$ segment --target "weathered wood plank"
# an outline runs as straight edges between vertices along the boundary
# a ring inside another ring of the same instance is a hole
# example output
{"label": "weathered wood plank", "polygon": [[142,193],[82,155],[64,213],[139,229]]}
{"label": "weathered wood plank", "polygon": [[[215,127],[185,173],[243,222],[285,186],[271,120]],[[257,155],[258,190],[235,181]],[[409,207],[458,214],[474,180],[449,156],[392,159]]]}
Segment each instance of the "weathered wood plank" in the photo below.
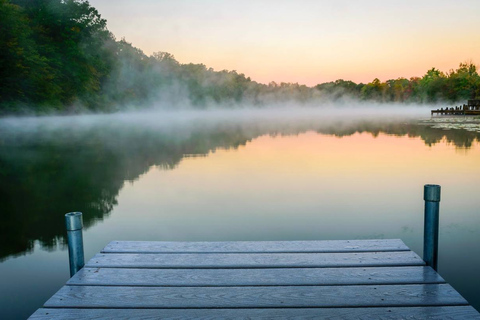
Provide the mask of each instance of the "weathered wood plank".
{"label": "weathered wood plank", "polygon": [[84,319],[99,320],[103,319],[136,320],[175,319],[179,320],[194,319],[206,320],[221,319],[255,319],[261,320],[272,319],[291,319],[300,320],[325,319],[348,320],[402,320],[406,319],[417,320],[423,320],[427,319],[434,320],[480,320],[480,314],[471,306],[451,306],[447,307],[412,307],[374,308],[337,308],[277,309],[273,308],[267,309],[189,309],[185,310],[171,309],[45,309],[39,309],[29,318],[33,320],[69,320]]}
{"label": "weathered wood plank", "polygon": [[64,286],[51,298],[45,303],[45,307],[92,308],[230,308],[301,307],[367,307],[400,306],[466,305],[467,301],[462,297],[448,284],[425,284],[421,285],[395,285],[331,286],[297,286],[255,287],[130,287],[80,286]]}
{"label": "weathered wood plank", "polygon": [[399,239],[386,239],[384,240],[337,240],[315,241],[241,241],[219,242],[177,242],[143,241],[112,241],[104,248],[102,252],[107,253],[229,253],[272,253],[315,252],[319,253],[326,252],[354,252],[387,251],[406,251],[411,250]]}
{"label": "weathered wood plank", "polygon": [[424,261],[412,251],[401,251],[397,252],[370,252],[348,253],[281,253],[265,254],[261,253],[245,254],[230,253],[226,254],[176,254],[172,253],[168,254],[97,254],[85,265],[89,267],[148,268],[260,268],[297,267],[359,267],[392,266],[406,266],[425,265]]}
{"label": "weathered wood plank", "polygon": [[444,283],[443,278],[430,267],[424,267],[358,268],[292,268],[258,269],[146,269],[100,268],[83,268],[68,281],[67,285],[97,285],[120,286],[237,286],[298,285],[350,285],[373,284],[410,284],[433,283]]}

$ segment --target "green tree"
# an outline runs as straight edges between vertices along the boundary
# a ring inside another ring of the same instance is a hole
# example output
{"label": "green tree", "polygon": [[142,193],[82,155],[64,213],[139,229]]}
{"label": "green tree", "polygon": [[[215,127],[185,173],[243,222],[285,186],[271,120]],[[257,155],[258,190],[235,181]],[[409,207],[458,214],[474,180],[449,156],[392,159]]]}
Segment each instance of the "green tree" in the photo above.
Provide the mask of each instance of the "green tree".
{"label": "green tree", "polygon": [[419,80],[420,98],[422,102],[437,102],[442,100],[445,98],[444,94],[446,87],[446,75],[442,72],[435,68],[432,68]]}
{"label": "green tree", "polygon": [[53,71],[48,64],[47,59],[39,54],[37,45],[33,39],[33,36],[29,18],[20,6],[13,4],[6,0],[0,0],[0,108],[0,112],[6,112],[11,111],[21,105],[25,105],[35,101],[39,102],[51,100],[55,95],[59,93],[59,88],[49,83],[53,76]]}
{"label": "green tree", "polygon": [[25,90],[8,90],[13,99],[39,105],[47,105],[61,107],[70,105],[80,100],[87,106],[93,106],[96,101],[112,67],[113,59],[111,47],[114,42],[113,37],[106,28],[106,22],[99,14],[87,1],[71,0],[14,0],[10,1],[2,0],[2,14],[13,13],[9,20],[2,19],[2,29],[9,29],[5,36],[13,51],[21,49],[23,53],[20,57],[9,57],[4,60],[17,65],[23,72],[19,74],[20,80],[16,80],[13,85],[21,85]]}
{"label": "green tree", "polygon": [[477,71],[477,67],[471,62],[463,62],[465,63],[460,63],[459,68],[455,70],[456,71],[451,70],[448,75],[448,80],[446,81],[446,85],[447,99],[453,102],[462,101],[469,99],[474,99],[480,95],[480,77]]}
{"label": "green tree", "polygon": [[387,87],[386,83],[382,83],[377,77],[373,81],[365,85],[361,90],[361,97],[364,99],[369,100],[384,101],[384,95],[387,88]]}
{"label": "green tree", "polygon": [[407,89],[409,86],[409,80],[408,80],[404,78],[397,78],[399,79],[391,80],[387,80],[386,83],[387,86],[386,91],[386,100],[390,102],[404,102],[407,98]]}

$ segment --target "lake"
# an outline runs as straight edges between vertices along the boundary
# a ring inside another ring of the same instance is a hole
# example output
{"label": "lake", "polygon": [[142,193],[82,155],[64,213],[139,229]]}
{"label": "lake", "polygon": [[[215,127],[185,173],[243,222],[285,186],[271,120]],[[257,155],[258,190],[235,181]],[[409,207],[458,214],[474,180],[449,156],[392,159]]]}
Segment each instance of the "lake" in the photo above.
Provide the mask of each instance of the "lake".
{"label": "lake", "polygon": [[315,109],[220,110],[134,113],[56,117],[0,119],[0,319],[27,318],[69,279],[68,256],[65,243],[64,214],[71,211],[83,211],[86,261],[112,240],[223,241],[233,240],[309,240],[399,238],[421,256],[423,236],[423,185],[431,183],[443,186],[440,214],[439,273],[475,307],[480,310],[480,251],[478,247],[480,240],[480,120],[469,118],[437,118],[430,120],[428,107],[378,107]]}

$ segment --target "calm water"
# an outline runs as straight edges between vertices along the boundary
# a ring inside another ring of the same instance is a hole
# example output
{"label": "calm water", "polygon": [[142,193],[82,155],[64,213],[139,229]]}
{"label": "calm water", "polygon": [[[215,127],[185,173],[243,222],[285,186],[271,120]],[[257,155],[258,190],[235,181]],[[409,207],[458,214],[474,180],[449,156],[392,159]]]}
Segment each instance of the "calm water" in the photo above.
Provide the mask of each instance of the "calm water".
{"label": "calm water", "polygon": [[402,109],[371,116],[376,110],[334,110],[328,113],[308,110],[232,111],[217,111],[46,118],[38,119],[2,119],[0,125],[0,318],[27,318],[68,280],[68,255],[65,247],[63,214],[70,211],[83,211],[86,228],[84,232],[86,260],[90,258],[112,240],[171,240],[186,241],[347,239],[400,238],[418,254],[422,255],[423,212],[422,187],[428,182],[442,185],[439,273],[479,310],[480,306],[480,251],[478,246],[480,239],[480,131],[477,124],[459,124],[469,130],[452,128],[452,124],[433,124],[415,121],[429,112],[424,109]]}

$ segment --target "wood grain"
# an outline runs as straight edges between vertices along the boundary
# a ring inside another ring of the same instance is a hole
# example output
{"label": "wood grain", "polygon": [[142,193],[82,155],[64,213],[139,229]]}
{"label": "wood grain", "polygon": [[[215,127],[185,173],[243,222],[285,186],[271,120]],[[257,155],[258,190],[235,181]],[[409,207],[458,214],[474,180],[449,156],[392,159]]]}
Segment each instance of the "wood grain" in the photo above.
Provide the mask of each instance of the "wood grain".
{"label": "wood grain", "polygon": [[149,241],[112,241],[104,248],[102,252],[107,253],[256,253],[276,253],[315,252],[320,253],[325,252],[359,252],[382,251],[406,251],[411,250],[399,239],[376,240],[337,240],[315,241],[241,241],[219,242],[171,242]]}
{"label": "wood grain", "polygon": [[45,308],[37,310],[29,319],[36,320],[73,320],[82,319],[101,320],[106,319],[129,320],[154,320],[161,319],[180,320],[195,319],[204,320],[227,319],[250,319],[265,320],[269,319],[322,320],[326,319],[337,320],[402,320],[406,319],[413,320],[480,320],[480,314],[471,306],[450,306],[446,307],[406,307],[372,308],[319,308],[277,309],[273,308],[265,309],[186,309],[182,310],[174,309],[49,309]]}
{"label": "wood grain", "polygon": [[51,298],[45,303],[45,307],[94,308],[257,308],[274,307],[278,308],[287,307],[362,307],[405,306],[466,305],[467,301],[462,297],[448,284],[425,284],[423,285],[395,285],[331,286],[288,286],[266,287],[144,287],[64,286]]}
{"label": "wood grain", "polygon": [[386,266],[420,266],[426,264],[418,255],[411,251],[400,251],[398,252],[370,252],[348,253],[263,253],[244,254],[230,253],[178,254],[97,254],[85,265],[88,267],[144,268],[269,268],[292,267],[363,267]]}
{"label": "wood grain", "polygon": [[68,281],[67,285],[98,285],[121,286],[242,286],[295,285],[349,285],[372,284],[403,284],[442,283],[446,282],[432,268],[428,267],[356,268],[293,268],[251,269],[140,269],[118,268],[83,268]]}

